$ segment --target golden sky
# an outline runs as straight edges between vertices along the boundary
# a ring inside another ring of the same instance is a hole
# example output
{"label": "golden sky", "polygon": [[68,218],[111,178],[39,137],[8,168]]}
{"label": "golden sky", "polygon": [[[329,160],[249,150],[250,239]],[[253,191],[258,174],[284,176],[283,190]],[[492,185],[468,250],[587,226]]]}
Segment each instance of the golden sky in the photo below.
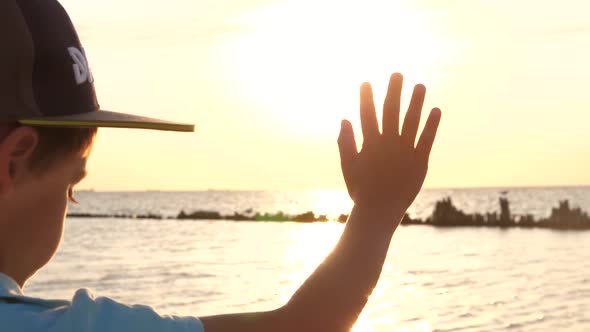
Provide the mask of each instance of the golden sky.
{"label": "golden sky", "polygon": [[61,0],[77,26],[95,77],[99,101],[104,109],[196,123],[197,132],[192,134],[102,128],[89,163],[89,177],[79,187],[99,190],[296,189],[343,188],[336,143],[341,118],[351,119],[360,133],[358,113],[358,85],[367,80],[374,83],[376,103],[381,104],[389,74],[398,70],[406,76],[406,92],[418,81],[428,86],[426,108],[441,107],[443,117],[431,161],[426,187],[557,185],[590,184],[589,122],[590,118],[590,43],[589,2],[585,0],[544,1],[522,0],[366,0],[362,1],[310,0],[169,0],[165,1]]}

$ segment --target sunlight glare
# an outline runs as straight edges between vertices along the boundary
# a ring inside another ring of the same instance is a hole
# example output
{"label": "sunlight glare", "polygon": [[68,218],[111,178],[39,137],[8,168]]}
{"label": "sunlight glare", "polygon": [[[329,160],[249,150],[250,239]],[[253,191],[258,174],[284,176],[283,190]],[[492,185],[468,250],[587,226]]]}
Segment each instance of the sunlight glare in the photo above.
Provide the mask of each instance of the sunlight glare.
{"label": "sunlight glare", "polygon": [[317,190],[311,193],[314,199],[313,211],[320,215],[326,215],[331,220],[336,220],[341,213],[346,213],[352,209],[353,203],[349,196],[348,192],[341,190]]}
{"label": "sunlight glare", "polygon": [[272,121],[287,124],[280,129],[290,128],[300,134],[321,134],[328,127],[337,126],[342,118],[356,119],[358,111],[358,87],[363,80],[373,82],[376,100],[381,100],[385,94],[389,74],[393,72],[403,72],[406,84],[405,95],[411,94],[411,86],[418,82],[427,83],[435,79],[431,69],[441,64],[446,45],[434,35],[434,31],[424,15],[404,8],[397,1],[368,1],[360,3],[346,3],[338,1],[284,1],[279,5],[242,16],[244,26],[252,26],[238,38],[226,44],[227,73],[238,86]]}

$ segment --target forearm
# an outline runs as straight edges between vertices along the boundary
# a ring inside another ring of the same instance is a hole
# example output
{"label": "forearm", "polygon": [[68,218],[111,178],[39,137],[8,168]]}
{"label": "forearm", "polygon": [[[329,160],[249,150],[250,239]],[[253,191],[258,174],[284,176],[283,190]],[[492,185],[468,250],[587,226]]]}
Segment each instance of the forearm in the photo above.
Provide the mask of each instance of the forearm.
{"label": "forearm", "polygon": [[390,210],[366,208],[355,206],[352,211],[340,240],[333,251],[326,259],[305,282],[293,296],[284,309],[299,319],[298,321],[310,325],[304,330],[311,331],[323,331],[346,330],[352,326],[365,305],[379,278],[392,236],[405,211],[400,209]]}
{"label": "forearm", "polygon": [[403,215],[402,209],[385,211],[356,206],[352,211],[340,240],[332,252],[298,290],[286,305],[276,310],[265,312],[204,317],[202,321],[207,332],[225,332],[234,331],[253,332],[282,331],[286,332],[305,331],[309,332],[320,331],[325,332],[349,330],[356,320],[378,280],[388,249],[391,237]]}

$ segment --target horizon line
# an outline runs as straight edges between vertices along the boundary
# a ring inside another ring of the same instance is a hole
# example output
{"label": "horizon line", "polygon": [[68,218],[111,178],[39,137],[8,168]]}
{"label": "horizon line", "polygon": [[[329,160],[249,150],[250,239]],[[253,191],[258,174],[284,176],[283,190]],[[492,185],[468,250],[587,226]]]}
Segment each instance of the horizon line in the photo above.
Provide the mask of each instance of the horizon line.
{"label": "horizon line", "polygon": [[[258,192],[281,191],[346,191],[346,189],[332,188],[320,188],[298,189],[235,189],[223,188],[191,189],[181,189],[179,190],[169,189],[105,189],[83,188],[75,191],[79,192],[206,192],[210,191],[221,192]],[[466,190],[489,189],[504,189],[508,190],[513,189],[525,189],[558,188],[585,188],[590,187],[590,184],[565,184],[563,185],[526,185],[504,186],[475,186],[453,187],[425,187],[421,190]]]}

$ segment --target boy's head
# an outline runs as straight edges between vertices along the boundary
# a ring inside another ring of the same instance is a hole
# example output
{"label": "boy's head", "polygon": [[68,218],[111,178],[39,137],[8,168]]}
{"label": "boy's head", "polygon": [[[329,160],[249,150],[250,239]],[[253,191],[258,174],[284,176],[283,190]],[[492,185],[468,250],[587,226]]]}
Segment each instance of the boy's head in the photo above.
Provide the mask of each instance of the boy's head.
{"label": "boy's head", "polygon": [[73,187],[84,178],[86,171],[86,164],[97,129],[93,128],[37,128],[26,126],[0,124],[0,210],[2,214],[0,218],[0,271],[9,275],[22,285],[36,271],[48,262],[55,252],[61,240],[64,219],[68,202],[74,200],[72,195]]}
{"label": "boy's head", "polygon": [[71,196],[72,187],[83,178],[86,172],[86,162],[98,127],[116,127],[182,131],[194,131],[193,125],[100,110],[94,88],[94,79],[73,24],[62,6],[55,0],[2,0],[0,4],[0,44],[5,52],[0,52],[0,113],[0,271],[10,276],[22,286],[31,275],[49,261],[55,252],[60,242],[68,200]]}

